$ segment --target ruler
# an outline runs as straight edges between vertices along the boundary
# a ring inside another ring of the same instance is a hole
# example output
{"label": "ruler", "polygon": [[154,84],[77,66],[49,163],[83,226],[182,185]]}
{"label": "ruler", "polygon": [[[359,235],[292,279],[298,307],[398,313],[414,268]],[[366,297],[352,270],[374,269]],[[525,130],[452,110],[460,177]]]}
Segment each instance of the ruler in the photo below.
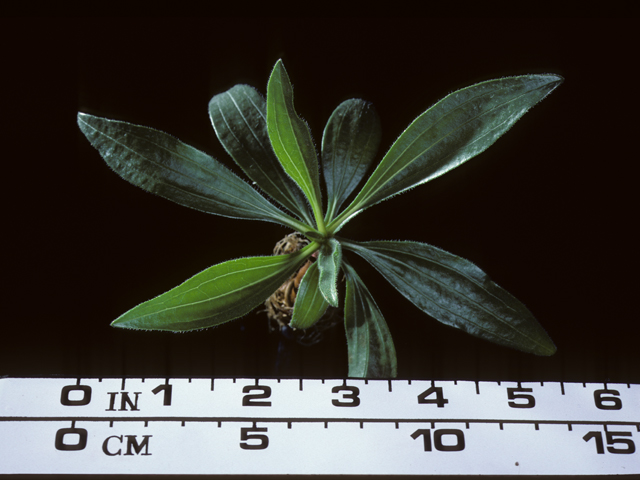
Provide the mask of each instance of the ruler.
{"label": "ruler", "polygon": [[0,383],[0,474],[322,474],[377,475],[480,474],[503,475],[529,474],[578,475],[640,473],[640,384],[597,383],[432,381],[415,380],[200,378],[1,378]]}

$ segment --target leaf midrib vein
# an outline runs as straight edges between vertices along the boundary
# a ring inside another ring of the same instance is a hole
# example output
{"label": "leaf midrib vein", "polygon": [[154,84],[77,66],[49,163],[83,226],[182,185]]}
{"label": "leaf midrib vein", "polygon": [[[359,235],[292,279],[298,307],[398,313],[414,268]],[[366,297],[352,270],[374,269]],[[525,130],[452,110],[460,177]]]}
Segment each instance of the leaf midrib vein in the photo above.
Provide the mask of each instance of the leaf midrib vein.
{"label": "leaf midrib vein", "polygon": [[[255,212],[256,208],[266,214],[270,217],[274,218],[274,212],[270,209],[264,208],[264,205],[252,204],[243,198],[220,189],[215,188],[200,181],[200,180],[168,167],[148,157],[143,155],[90,124],[83,120],[82,121],[91,129],[123,148],[131,152],[135,155],[163,169],[174,173],[190,180],[201,187],[205,187],[221,196],[229,196],[245,206],[226,204],[241,211]],[[171,154],[196,165],[213,176],[217,175],[208,168],[181,154],[147,139],[139,136],[134,132],[128,132],[134,137],[157,147]],[[188,195],[211,202],[212,199],[190,191],[181,186],[170,183],[165,180],[153,179],[157,183],[168,185],[181,191]],[[223,177],[217,179],[236,190],[241,187],[235,185],[227,179]],[[273,208],[273,207],[247,185],[247,187],[253,191],[255,198]],[[226,173],[230,175],[235,175],[228,170]],[[214,201],[222,203],[219,199]],[[236,177],[239,182],[243,181]],[[221,164],[220,168],[225,168]]]}
{"label": "leaf midrib vein", "polygon": [[[369,189],[371,193],[367,195],[367,198],[373,198],[395,177],[420,158],[427,152],[439,143],[455,133],[469,123],[482,117],[494,110],[515,101],[530,92],[540,89],[546,85],[542,85],[527,91],[520,95],[502,103],[468,120],[458,127],[440,138],[435,142],[415,156],[398,171],[387,178],[385,177],[391,169],[413,144],[429,131],[437,125],[447,116],[453,112],[462,108],[472,101],[495,92],[497,89],[479,94],[467,100],[453,109],[445,112],[436,120],[432,124],[428,129],[424,131],[409,143],[403,151],[396,155],[396,161],[390,162],[386,169],[378,175],[378,178],[373,185]],[[377,186],[382,182],[385,184],[381,187]],[[382,161],[385,162],[386,154]],[[436,108],[437,104],[430,108]],[[407,130],[412,126],[410,125]]]}

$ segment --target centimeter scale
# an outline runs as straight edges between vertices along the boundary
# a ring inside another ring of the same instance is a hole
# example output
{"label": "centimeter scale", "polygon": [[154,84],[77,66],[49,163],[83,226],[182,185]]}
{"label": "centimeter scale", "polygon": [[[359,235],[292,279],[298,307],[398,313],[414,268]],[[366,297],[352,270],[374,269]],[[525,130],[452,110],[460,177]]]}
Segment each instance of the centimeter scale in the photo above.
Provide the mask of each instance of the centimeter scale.
{"label": "centimeter scale", "polygon": [[76,473],[81,474],[379,474],[412,475],[441,474],[552,474],[557,475],[640,474],[640,384],[476,382],[467,381],[243,379],[25,378],[4,378],[0,380],[0,474]]}

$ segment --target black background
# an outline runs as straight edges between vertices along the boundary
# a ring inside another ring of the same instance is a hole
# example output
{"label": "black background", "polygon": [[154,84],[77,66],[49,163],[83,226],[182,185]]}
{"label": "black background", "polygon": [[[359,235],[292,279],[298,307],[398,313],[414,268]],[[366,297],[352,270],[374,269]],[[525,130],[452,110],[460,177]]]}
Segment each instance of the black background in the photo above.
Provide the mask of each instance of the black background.
{"label": "black background", "polygon": [[[207,115],[208,99],[238,83],[248,83],[264,93],[272,65],[281,57],[294,84],[296,109],[309,123],[317,145],[330,112],[345,99],[359,97],[374,103],[382,121],[383,134],[379,158],[414,118],[451,91],[489,78],[530,73],[557,73],[566,82],[520,120],[503,138],[482,155],[440,178],[360,214],[341,233],[356,240],[387,239],[424,241],[473,261],[530,308],[559,348],[553,357],[537,357],[490,344],[440,324],[416,309],[364,262],[353,260],[385,315],[397,347],[400,379],[600,382],[640,383],[640,356],[637,306],[637,36],[633,19],[328,18],[4,19],[3,24],[3,147],[5,267],[4,327],[0,334],[0,376],[173,376],[341,378],[347,375],[346,342],[340,325],[321,344],[305,349],[290,345],[268,331],[264,312],[204,331],[184,334],[114,330],[108,324],[126,310],[173,287],[208,266],[239,256],[266,255],[288,231],[273,224],[216,217],[185,208],[129,185],[108,168],[76,127],[77,110],[149,126],[169,133],[236,169],[216,138]],[[289,363],[276,368],[278,347],[289,349]]]}

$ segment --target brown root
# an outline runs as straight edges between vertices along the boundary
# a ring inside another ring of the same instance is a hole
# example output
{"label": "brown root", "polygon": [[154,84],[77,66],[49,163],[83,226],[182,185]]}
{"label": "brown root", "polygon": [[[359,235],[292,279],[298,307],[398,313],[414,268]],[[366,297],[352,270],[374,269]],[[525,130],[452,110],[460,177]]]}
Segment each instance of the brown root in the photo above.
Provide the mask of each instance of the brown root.
{"label": "brown root", "polygon": [[[269,298],[265,303],[267,314],[270,320],[270,328],[274,320],[278,326],[288,326],[290,322],[297,293],[300,283],[304,274],[312,263],[312,259],[310,259],[297,271],[279,288]],[[277,243],[273,251],[274,255],[279,255],[293,253],[300,250],[311,242],[298,232],[295,232],[288,235]]]}
{"label": "brown root", "polygon": [[[298,343],[305,345],[313,345],[323,339],[323,331],[336,325],[342,320],[336,315],[337,309],[330,307],[322,318],[311,327],[303,330],[294,330],[289,325],[291,320],[297,294],[302,278],[315,259],[312,257],[306,262],[279,288],[268,298],[264,305],[269,321],[269,330],[273,332],[277,330],[286,336],[292,338]],[[274,255],[278,255],[297,252],[311,242],[299,233],[295,233],[288,235],[277,243],[274,249]]]}

